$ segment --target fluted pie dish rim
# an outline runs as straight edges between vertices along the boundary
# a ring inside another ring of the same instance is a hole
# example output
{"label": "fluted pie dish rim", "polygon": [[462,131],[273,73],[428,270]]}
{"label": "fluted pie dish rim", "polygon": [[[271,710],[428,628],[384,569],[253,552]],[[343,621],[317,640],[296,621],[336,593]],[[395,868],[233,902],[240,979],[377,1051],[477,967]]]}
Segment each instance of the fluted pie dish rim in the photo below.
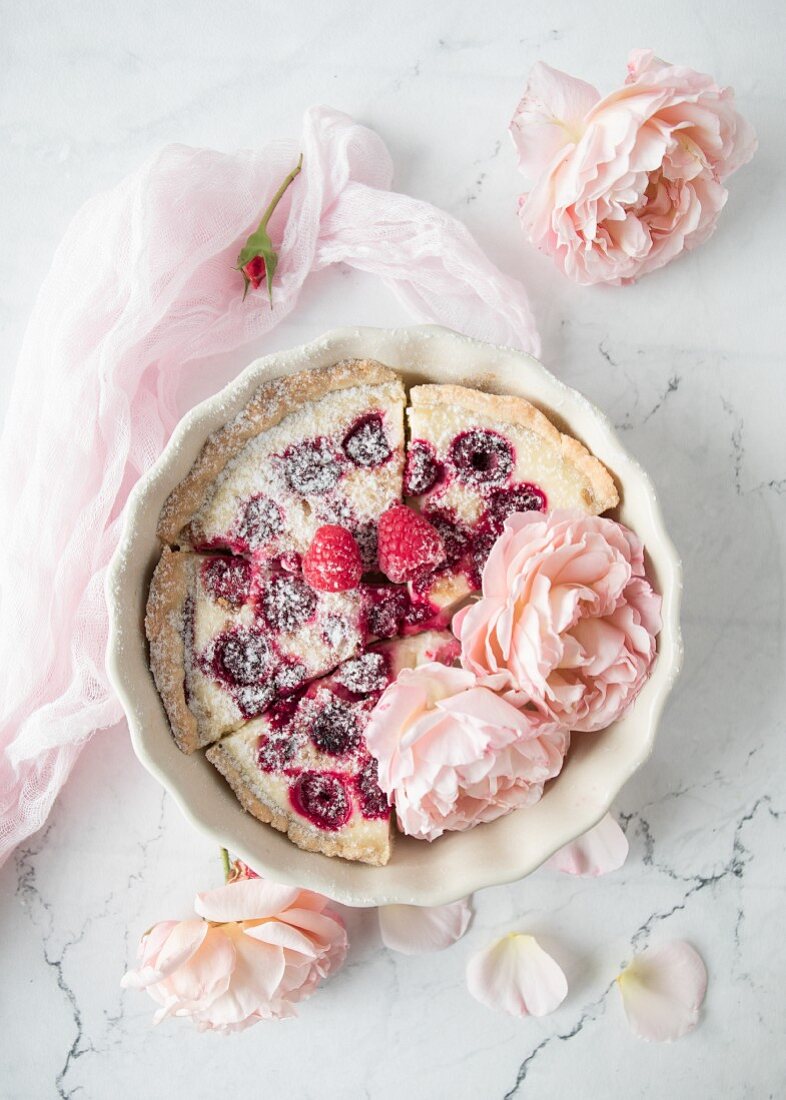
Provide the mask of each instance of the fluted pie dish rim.
{"label": "fluted pie dish rim", "polygon": [[[651,753],[663,707],[682,663],[679,617],[682,581],[680,561],[666,530],[651,480],[619,442],[608,419],[578,392],[567,387],[528,354],[474,340],[434,325],[391,329],[341,327],[310,343],[255,360],[234,381],[184,415],[159,459],[130,493],[121,540],[107,572],[106,592],[111,624],[106,666],[127,715],[134,751],[144,766],[174,798],[188,819],[208,836],[272,880],[313,889],[351,906],[395,903],[434,905],[454,900],[480,888],[518,880],[542,864],[556,850],[590,828],[603,816],[622,787]],[[151,674],[144,625],[145,602],[152,571],[162,550],[155,531],[164,500],[189,470],[207,436],[236,414],[261,382],[285,374],[352,358],[377,360],[401,374],[407,385],[425,382],[462,384],[487,391],[525,396],[563,430],[577,437],[613,473],[622,501],[612,514],[637,532],[646,547],[648,572],[663,601],[663,625],[651,676],[630,711],[605,731],[576,737],[561,775],[549,784],[540,803],[465,832],[448,834],[431,844],[399,836],[390,863],[377,868],[301,850],[244,811],[220,775],[199,752],[185,757],[177,748]]]}

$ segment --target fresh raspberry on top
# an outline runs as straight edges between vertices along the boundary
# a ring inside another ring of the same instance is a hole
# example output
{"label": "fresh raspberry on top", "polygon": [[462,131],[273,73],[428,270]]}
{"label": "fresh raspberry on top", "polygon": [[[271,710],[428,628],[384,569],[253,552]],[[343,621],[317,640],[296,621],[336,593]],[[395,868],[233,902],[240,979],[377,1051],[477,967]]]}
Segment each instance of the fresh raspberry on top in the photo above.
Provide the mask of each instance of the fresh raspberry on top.
{"label": "fresh raspberry on top", "polygon": [[378,552],[380,568],[391,581],[399,583],[412,579],[421,569],[438,565],[445,558],[445,549],[439,532],[423,515],[404,505],[394,505],[380,516],[378,531]]}
{"label": "fresh raspberry on top", "polygon": [[352,533],[340,525],[328,524],[317,529],[312,542],[303,559],[303,577],[313,589],[325,592],[339,592],[354,588],[358,585],[362,574],[362,563],[360,549]]}

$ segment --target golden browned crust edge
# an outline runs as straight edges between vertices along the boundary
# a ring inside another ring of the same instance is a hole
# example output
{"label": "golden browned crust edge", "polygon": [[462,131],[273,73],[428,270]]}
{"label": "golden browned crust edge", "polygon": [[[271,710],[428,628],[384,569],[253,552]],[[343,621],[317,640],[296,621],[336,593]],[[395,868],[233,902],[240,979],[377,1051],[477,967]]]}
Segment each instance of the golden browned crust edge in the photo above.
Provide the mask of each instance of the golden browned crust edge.
{"label": "golden browned crust edge", "polygon": [[181,750],[188,755],[200,747],[197,720],[187,705],[185,694],[185,646],[183,636],[173,620],[181,615],[189,592],[191,555],[176,553],[165,547],[151,581],[146,609],[145,628],[150,645],[150,667],[168,717],[174,740]]}
{"label": "golden browned crust edge", "polygon": [[273,427],[288,415],[307,402],[316,400],[329,392],[364,385],[372,385],[401,380],[394,371],[373,360],[353,360],[349,359],[321,368],[310,369],[263,383],[242,410],[231,420],[209,436],[188,474],[170,494],[163,506],[157,526],[157,537],[164,543],[186,547],[190,545],[185,529],[204,503],[208,489],[226,466],[252,438]]}
{"label": "golden browned crust edge", "polygon": [[206,757],[228,782],[244,810],[259,820],[286,834],[290,840],[303,850],[382,867],[389,861],[392,843],[392,815],[388,836],[388,843],[385,849],[379,852],[372,852],[368,848],[342,840],[334,836],[320,834],[305,827],[298,821],[278,808],[270,806],[252,792],[232,756],[219,742],[207,750]]}
{"label": "golden browned crust edge", "polygon": [[581,472],[589,481],[594,499],[593,506],[599,514],[619,504],[619,495],[613,479],[606,467],[575,438],[560,432],[546,415],[525,399],[517,396],[499,395],[450,384],[428,384],[411,388],[409,396],[411,407],[418,408],[436,405],[456,406],[474,414],[481,413],[502,423],[508,423],[529,429],[560,450],[564,458]]}

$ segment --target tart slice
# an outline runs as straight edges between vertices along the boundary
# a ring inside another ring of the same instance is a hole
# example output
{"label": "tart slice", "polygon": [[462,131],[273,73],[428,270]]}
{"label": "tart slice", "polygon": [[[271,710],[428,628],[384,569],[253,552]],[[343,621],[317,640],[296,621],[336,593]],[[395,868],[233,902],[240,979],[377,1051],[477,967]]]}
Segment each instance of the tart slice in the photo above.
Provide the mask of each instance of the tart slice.
{"label": "tart slice", "polygon": [[422,385],[410,390],[409,431],[404,491],[441,533],[447,556],[437,569],[422,574],[412,585],[413,595],[448,608],[479,587],[483,564],[508,515],[519,511],[575,508],[596,515],[616,506],[619,499],[614,481],[604,466],[577,439],[561,433],[541,411],[522,398],[496,395],[452,385]]}
{"label": "tart slice", "polygon": [[401,668],[435,660],[451,664],[459,650],[456,640],[446,632],[430,631],[409,638],[380,643],[341,665],[330,677],[311,683],[307,688],[272,708],[268,713],[211,747],[205,755],[227,780],[246,811],[283,832],[302,849],[377,865],[386,864],[390,856],[392,832],[391,813],[386,798],[377,783],[377,763],[367,749],[363,731],[384,688],[395,678]]}
{"label": "tart slice", "polygon": [[376,523],[382,512],[401,498],[404,445],[403,425],[405,396],[402,382],[394,372],[373,361],[349,360],[321,369],[301,372],[263,384],[243,410],[209,438],[189,473],[165,502],[157,531],[162,543],[186,549],[221,549],[261,559],[301,556],[310,545],[318,527],[336,523],[349,529],[359,543],[367,571],[376,567]]}
{"label": "tart slice", "polygon": [[299,575],[242,558],[177,552],[165,548],[154,574],[147,607],[146,628],[150,643],[151,667],[178,746],[187,753],[208,744],[257,715],[281,695],[326,672],[359,650],[366,638],[366,598],[360,588],[338,593],[315,592]]}

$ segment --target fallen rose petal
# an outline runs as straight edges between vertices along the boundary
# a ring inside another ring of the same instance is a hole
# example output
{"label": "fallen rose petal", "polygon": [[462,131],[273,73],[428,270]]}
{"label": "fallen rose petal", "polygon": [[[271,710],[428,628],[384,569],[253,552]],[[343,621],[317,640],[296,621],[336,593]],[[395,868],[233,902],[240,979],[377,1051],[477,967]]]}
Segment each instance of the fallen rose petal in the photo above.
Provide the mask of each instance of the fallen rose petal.
{"label": "fallen rose petal", "polygon": [[407,955],[413,955],[442,950],[457,942],[467,930],[473,912],[468,898],[447,905],[432,907],[423,907],[398,904],[380,907],[378,911],[379,924],[382,941],[388,948]]}
{"label": "fallen rose petal", "polygon": [[576,840],[560,849],[548,860],[546,865],[564,873],[588,877],[596,877],[619,869],[625,862],[629,849],[627,838],[613,816],[606,814],[599,823]]}
{"label": "fallen rose petal", "polygon": [[650,948],[637,955],[618,977],[617,981],[628,1021],[634,1033],[646,1040],[668,1042],[679,1038],[694,1028],[706,993],[707,971],[703,961],[694,948],[684,941],[674,941],[659,947]]}
{"label": "fallen rose petal", "polygon": [[516,1016],[544,1016],[555,1010],[562,1002],[567,994],[567,980],[562,970],[553,958],[541,948],[533,936],[519,933],[511,933],[469,959],[466,974],[469,992],[480,1002],[490,1008],[503,1011]]}

